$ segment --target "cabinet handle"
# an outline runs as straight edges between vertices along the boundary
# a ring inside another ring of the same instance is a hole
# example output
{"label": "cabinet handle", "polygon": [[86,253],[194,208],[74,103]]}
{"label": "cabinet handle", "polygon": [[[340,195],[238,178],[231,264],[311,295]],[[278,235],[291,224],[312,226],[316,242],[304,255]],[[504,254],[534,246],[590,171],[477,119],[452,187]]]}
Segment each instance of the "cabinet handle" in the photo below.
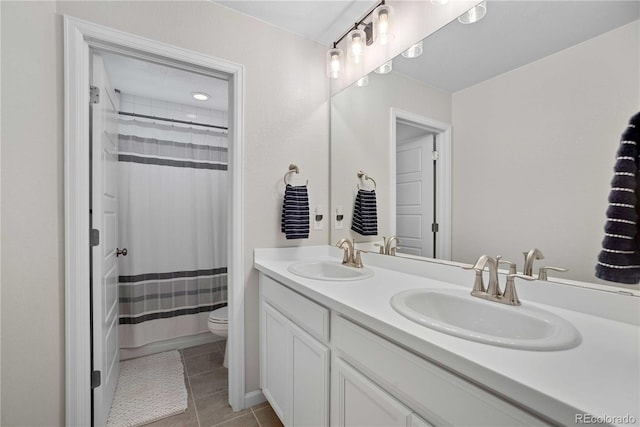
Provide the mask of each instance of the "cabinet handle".
{"label": "cabinet handle", "polygon": [[126,250],[128,249],[124,248],[121,250],[118,248],[117,247],[116,255],[118,258],[121,254],[123,256],[127,256],[128,251]]}

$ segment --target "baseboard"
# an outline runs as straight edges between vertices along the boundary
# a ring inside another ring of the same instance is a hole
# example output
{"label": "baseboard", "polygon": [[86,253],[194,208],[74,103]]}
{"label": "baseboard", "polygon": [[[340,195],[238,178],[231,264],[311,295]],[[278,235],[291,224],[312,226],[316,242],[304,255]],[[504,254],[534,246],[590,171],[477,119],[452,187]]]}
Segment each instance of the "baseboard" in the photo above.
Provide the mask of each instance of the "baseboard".
{"label": "baseboard", "polygon": [[195,335],[180,337],[150,344],[136,348],[120,348],[120,360],[130,359],[167,351],[181,349],[185,348],[209,343],[224,340],[224,338],[215,335],[208,332]]}
{"label": "baseboard", "polygon": [[261,390],[256,390],[245,394],[244,403],[244,408],[249,408],[267,401]]}

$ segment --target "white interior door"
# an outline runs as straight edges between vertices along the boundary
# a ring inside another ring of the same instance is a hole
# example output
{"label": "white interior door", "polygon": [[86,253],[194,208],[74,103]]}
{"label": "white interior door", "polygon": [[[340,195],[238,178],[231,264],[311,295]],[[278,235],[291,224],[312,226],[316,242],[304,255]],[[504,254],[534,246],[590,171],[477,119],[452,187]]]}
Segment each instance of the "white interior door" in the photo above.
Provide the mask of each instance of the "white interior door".
{"label": "white interior door", "polygon": [[424,135],[406,142],[398,141],[396,147],[396,233],[401,241],[397,248],[399,252],[420,256],[434,257],[434,235],[431,228],[434,221],[434,180],[433,149],[433,135]]}
{"label": "white interior door", "polygon": [[100,56],[94,53],[92,59],[92,86],[99,89],[99,101],[91,103],[92,127],[91,135],[92,151],[92,184],[91,211],[92,229],[99,231],[99,243],[92,248],[92,311],[93,371],[100,371],[100,385],[93,389],[94,400],[93,409],[95,426],[102,426],[106,424],[118,379],[119,370],[118,321],[118,311],[117,218],[117,100]]}

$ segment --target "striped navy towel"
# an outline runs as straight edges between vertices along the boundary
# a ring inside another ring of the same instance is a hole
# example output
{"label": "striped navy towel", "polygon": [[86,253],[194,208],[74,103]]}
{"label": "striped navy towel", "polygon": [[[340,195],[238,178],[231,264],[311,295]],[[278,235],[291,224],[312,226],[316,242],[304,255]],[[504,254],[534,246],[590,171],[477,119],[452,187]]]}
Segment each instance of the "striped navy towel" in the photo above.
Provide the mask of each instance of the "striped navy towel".
{"label": "striped navy towel", "polygon": [[622,136],[614,169],[614,177],[611,183],[612,188],[608,199],[609,203],[605,228],[605,235],[596,267],[596,277],[604,280],[627,284],[636,284],[640,282],[640,236],[638,232],[639,188],[638,182],[640,178],[639,170],[640,162],[638,146],[640,142],[640,112],[631,118],[628,126]]}
{"label": "striped navy towel", "polygon": [[309,235],[309,206],[307,186],[294,186],[287,184],[285,191],[281,220],[281,231],[285,234],[287,239],[306,239]]}
{"label": "striped navy towel", "polygon": [[353,220],[351,229],[356,232],[362,235],[377,235],[377,216],[376,195],[375,190],[367,190],[359,189],[355,200]]}

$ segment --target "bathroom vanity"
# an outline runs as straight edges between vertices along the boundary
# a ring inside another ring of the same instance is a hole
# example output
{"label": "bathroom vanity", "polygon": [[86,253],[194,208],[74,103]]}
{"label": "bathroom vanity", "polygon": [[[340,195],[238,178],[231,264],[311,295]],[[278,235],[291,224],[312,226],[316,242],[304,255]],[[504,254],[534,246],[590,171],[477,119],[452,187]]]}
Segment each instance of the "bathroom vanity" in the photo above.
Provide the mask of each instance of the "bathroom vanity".
{"label": "bathroom vanity", "polygon": [[[576,328],[577,339],[554,350],[513,348],[509,343],[488,343],[439,331],[404,316],[389,303],[394,296],[414,289],[443,294],[469,295],[475,275],[451,263],[412,262],[398,257],[364,254],[362,277],[355,277],[341,265],[342,251],[330,246],[256,250],[254,264],[260,273],[260,362],[262,391],[286,426],[397,426],[484,425],[489,426],[601,424],[638,425],[640,416],[640,329],[638,316],[640,305],[639,297],[539,281],[515,282],[523,308],[551,313]],[[520,309],[479,300],[489,310],[510,309]]]}

